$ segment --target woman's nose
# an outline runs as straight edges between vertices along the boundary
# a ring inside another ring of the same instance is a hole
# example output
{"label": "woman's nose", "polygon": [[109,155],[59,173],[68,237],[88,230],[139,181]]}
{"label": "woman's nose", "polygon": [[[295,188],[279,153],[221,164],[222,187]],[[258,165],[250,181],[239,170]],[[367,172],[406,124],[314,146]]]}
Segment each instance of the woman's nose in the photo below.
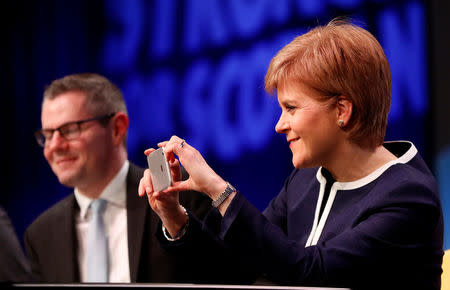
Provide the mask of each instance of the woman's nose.
{"label": "woman's nose", "polygon": [[275,127],[275,130],[276,132],[281,134],[286,133],[287,130],[289,126],[288,127],[288,123],[284,115],[284,113],[282,113]]}

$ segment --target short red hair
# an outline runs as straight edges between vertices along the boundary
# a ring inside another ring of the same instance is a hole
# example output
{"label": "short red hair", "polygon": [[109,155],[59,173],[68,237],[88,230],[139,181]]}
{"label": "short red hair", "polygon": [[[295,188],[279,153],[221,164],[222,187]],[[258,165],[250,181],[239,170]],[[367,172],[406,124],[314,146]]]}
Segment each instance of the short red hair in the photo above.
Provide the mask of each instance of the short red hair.
{"label": "short red hair", "polygon": [[298,37],[281,49],[271,61],[265,77],[265,88],[268,93],[273,93],[285,82],[299,82],[311,88],[327,99],[331,99],[340,96],[346,96],[353,104],[353,113],[347,126],[352,141],[362,146],[374,147],[383,143],[385,135],[390,104],[391,86],[391,78],[389,64],[381,46],[374,36],[365,29],[343,20],[333,20],[325,26],[319,26]]}

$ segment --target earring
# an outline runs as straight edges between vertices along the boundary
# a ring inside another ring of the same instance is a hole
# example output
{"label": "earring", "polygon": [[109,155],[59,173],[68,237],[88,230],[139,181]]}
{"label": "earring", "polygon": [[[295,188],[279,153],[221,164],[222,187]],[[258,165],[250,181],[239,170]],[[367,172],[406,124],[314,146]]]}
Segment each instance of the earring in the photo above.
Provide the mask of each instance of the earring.
{"label": "earring", "polygon": [[343,120],[339,120],[338,123],[339,127],[342,127],[344,125],[344,121]]}

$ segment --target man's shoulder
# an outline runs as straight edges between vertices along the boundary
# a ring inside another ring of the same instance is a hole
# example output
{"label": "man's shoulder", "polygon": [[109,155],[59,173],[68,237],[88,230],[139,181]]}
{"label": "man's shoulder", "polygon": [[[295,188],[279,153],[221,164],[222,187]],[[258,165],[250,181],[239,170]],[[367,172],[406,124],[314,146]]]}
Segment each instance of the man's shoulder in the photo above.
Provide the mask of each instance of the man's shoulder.
{"label": "man's shoulder", "polygon": [[65,197],[51,206],[34,219],[32,223],[28,227],[26,231],[31,232],[38,230],[44,229],[52,226],[56,222],[57,222],[66,215],[70,214],[75,202],[75,198],[73,192],[71,194]]}
{"label": "man's shoulder", "polygon": [[142,177],[144,173],[145,169],[137,165],[130,161],[129,163],[129,167],[127,177],[133,179],[140,180]]}

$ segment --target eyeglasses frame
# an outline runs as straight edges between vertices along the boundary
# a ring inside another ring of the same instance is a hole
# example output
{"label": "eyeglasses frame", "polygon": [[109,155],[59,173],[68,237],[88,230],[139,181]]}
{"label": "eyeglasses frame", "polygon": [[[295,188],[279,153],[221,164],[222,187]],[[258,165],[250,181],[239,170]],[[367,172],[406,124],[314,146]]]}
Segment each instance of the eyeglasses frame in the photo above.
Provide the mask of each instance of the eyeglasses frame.
{"label": "eyeglasses frame", "polygon": [[[46,145],[48,140],[51,140],[55,131],[58,131],[63,139],[67,141],[73,140],[77,138],[79,137],[77,137],[68,139],[61,133],[61,129],[69,125],[77,124],[78,130],[81,134],[81,124],[88,122],[95,121],[99,121],[112,118],[116,113],[116,112],[108,114],[99,116],[87,119],[76,121],[68,122],[54,129],[44,129],[38,130],[34,132],[35,138],[38,144],[39,145],[44,148]],[[48,139],[44,136],[43,132],[51,132],[51,135],[49,139]]]}

